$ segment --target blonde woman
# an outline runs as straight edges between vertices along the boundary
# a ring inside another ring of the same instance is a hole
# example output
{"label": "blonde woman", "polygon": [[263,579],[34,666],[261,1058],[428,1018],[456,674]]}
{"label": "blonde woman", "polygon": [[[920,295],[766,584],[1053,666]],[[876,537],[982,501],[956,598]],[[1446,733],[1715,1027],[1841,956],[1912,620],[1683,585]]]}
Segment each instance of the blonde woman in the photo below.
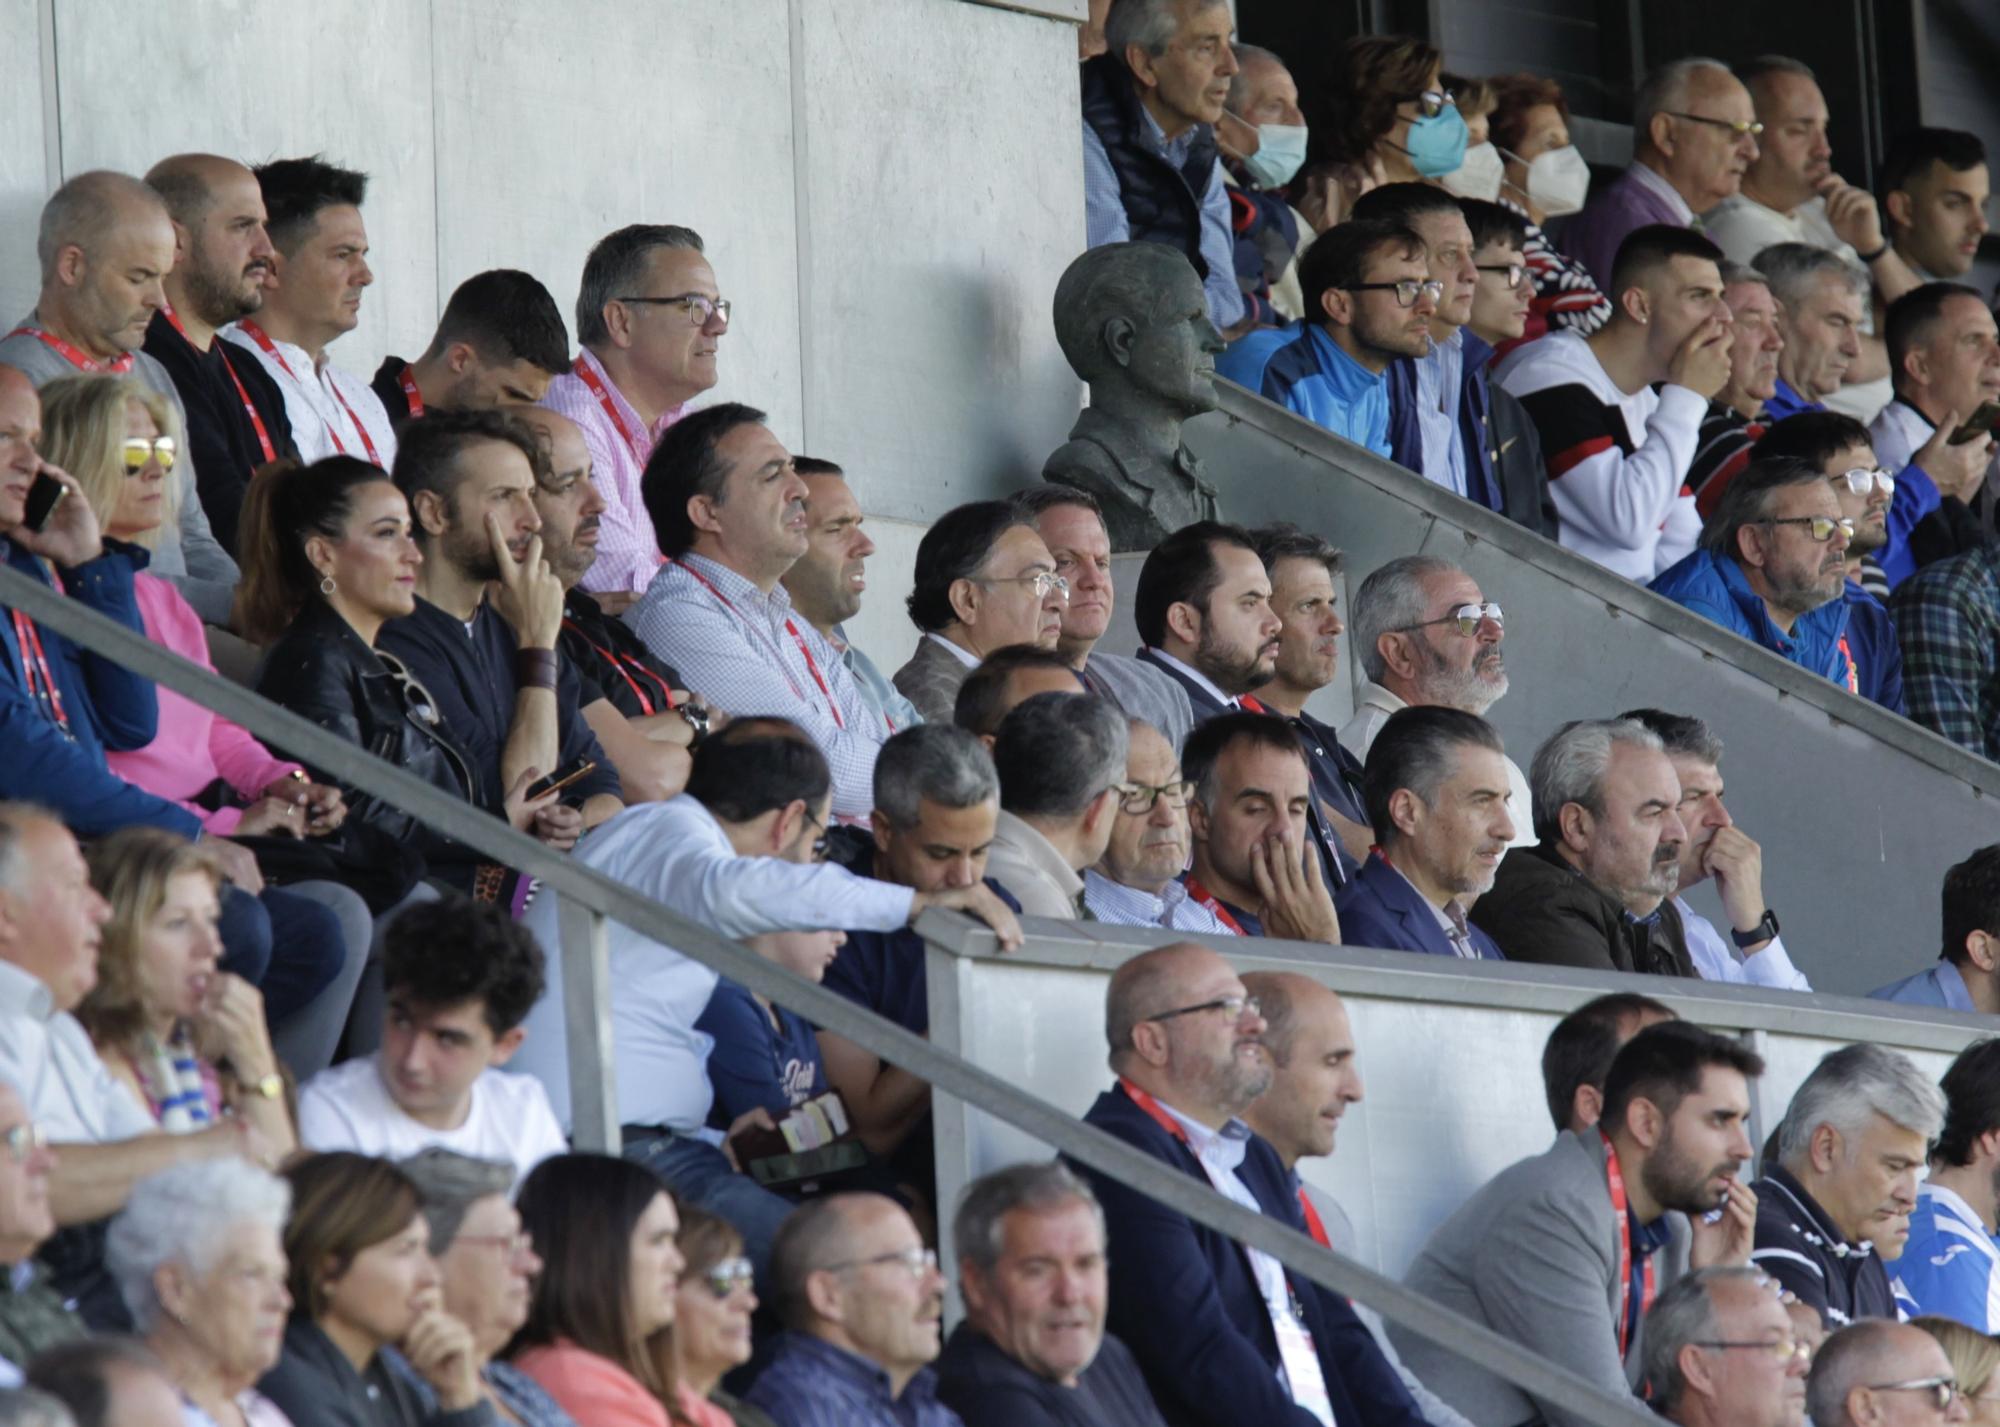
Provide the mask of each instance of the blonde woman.
{"label": "blonde woman", "polygon": [[199,847],[170,832],[135,825],[93,844],[87,856],[93,886],[112,908],[100,936],[98,982],[76,1011],[111,1073],[127,1085],[168,1133],[193,1133],[219,1123],[226,1111],[240,1116],[254,1128],[274,1163],[294,1152],[298,1142],[257,988],[217,967],[222,948],[217,934],[219,869]]}
{"label": "blonde woman", "polygon": [[1930,1334],[1944,1350],[1960,1392],[1966,1403],[1973,1427],[1996,1427],[2000,1422],[2000,1358],[2000,1342],[1954,1319],[1936,1316],[1923,1316],[1911,1320],[1913,1325]]}

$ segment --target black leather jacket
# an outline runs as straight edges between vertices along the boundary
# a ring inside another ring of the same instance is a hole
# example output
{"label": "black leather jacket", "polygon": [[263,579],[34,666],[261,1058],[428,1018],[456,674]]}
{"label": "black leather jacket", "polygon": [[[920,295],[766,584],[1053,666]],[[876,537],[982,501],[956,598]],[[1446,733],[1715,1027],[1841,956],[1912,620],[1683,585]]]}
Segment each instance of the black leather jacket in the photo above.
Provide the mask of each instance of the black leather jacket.
{"label": "black leather jacket", "polygon": [[[462,800],[474,785],[465,758],[435,722],[421,685],[409,679],[397,662],[369,647],[346,621],[319,600],[311,600],[268,654],[257,684],[258,693]],[[452,864],[466,865],[481,860],[471,850],[432,830],[406,812],[313,769],[315,780],[339,784],[350,816],[420,851],[435,871],[448,876]]]}

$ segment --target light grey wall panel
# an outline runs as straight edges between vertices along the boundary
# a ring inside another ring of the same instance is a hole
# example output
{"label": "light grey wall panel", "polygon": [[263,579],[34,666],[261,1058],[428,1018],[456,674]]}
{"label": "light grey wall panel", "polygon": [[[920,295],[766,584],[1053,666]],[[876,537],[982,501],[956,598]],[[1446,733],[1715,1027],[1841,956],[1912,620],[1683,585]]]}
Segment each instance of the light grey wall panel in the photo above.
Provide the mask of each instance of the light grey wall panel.
{"label": "light grey wall panel", "polygon": [[162,156],[189,150],[213,151],[251,163],[315,153],[372,175],[366,217],[376,282],[364,299],[360,326],[330,350],[333,361],[367,376],[384,352],[430,331],[437,313],[430,6],[399,0],[319,0],[311,6],[262,4],[247,0],[166,0],[140,5],[121,0],[55,0],[64,175],[104,166],[140,175]]}
{"label": "light grey wall panel", "polygon": [[41,40],[42,5],[36,0],[0,0],[0,134],[6,137],[0,144],[0,321],[9,324],[32,308],[38,288],[35,240],[38,212],[47,193],[52,134],[45,127],[43,52]]}
{"label": "light grey wall panel", "polygon": [[[517,0],[505,7],[465,0],[431,0],[435,23],[439,302],[464,278],[489,267],[518,266],[536,274],[555,296],[575,340],[574,305],[586,252],[602,234],[633,222],[677,222],[700,230],[721,291],[734,303],[732,325],[720,343],[720,385],[701,400],[737,399],[766,409],[781,440],[801,441],[791,80],[787,0],[672,1],[636,7],[620,0]],[[434,313],[416,330],[396,335],[410,353],[429,339]]]}
{"label": "light grey wall panel", "polygon": [[1074,419],[1080,390],[1055,345],[1049,310],[1054,284],[1084,239],[1073,24],[1006,10],[928,0],[795,0],[795,57],[800,109],[803,339],[807,448],[812,454],[848,463],[864,452],[872,459],[862,500],[868,511],[924,521],[965,500],[999,494],[1032,480]]}

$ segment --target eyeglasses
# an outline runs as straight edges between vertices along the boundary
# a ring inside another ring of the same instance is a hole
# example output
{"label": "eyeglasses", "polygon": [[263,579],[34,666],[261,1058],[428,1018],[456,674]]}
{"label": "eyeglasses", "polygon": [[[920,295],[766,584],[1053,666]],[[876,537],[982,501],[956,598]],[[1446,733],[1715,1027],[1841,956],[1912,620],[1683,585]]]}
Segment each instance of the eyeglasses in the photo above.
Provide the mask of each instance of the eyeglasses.
{"label": "eyeglasses", "polygon": [[1868,494],[1872,488],[1892,496],[1895,488],[1895,476],[1883,469],[1856,468],[1828,478],[1836,483],[1844,483],[1851,493],[1858,496]]}
{"label": "eyeglasses", "polygon": [[1037,599],[1046,598],[1053,590],[1067,599],[1070,589],[1069,581],[1059,574],[1049,571],[1040,571],[1012,577],[982,579],[977,582],[988,585],[1007,584],[1020,584],[1031,585]]}
{"label": "eyeglasses", "polygon": [[1951,1374],[1933,1377],[1885,1384],[1866,1385],[1871,1391],[1892,1392],[1903,1391],[1931,1393],[1935,1409],[1941,1414],[1948,1412],[1954,1401],[1960,1396],[1961,1390],[1955,1378]]}
{"label": "eyeglasses", "polygon": [[1170,808],[1185,807],[1194,785],[1189,779],[1159,785],[1149,785],[1132,782],[1113,785],[1120,796],[1120,808],[1123,813],[1134,816],[1142,816],[1150,813],[1158,801],[1164,798]]}
{"label": "eyeglasses", "polygon": [[1462,635],[1472,637],[1477,635],[1483,623],[1489,621],[1497,628],[1503,628],[1504,622],[1502,608],[1497,603],[1488,602],[1462,605],[1450,612],[1437,618],[1395,628],[1385,632],[1408,632],[1438,625],[1455,624]]}
{"label": "eyeglasses", "polygon": [[40,1126],[32,1122],[25,1122],[11,1128],[0,1137],[15,1164],[25,1164],[38,1151],[48,1146],[49,1140]]}
{"label": "eyeglasses", "polygon": [[1433,303],[1440,301],[1445,287],[1441,280],[1402,279],[1394,282],[1365,283],[1350,285],[1342,289],[1350,293],[1372,291],[1394,291],[1399,307],[1408,308],[1415,306],[1420,294],[1428,296]]}
{"label": "eyeglasses", "polygon": [[720,1261],[702,1273],[699,1280],[717,1300],[728,1298],[738,1287],[751,1285],[754,1278],[754,1267],[747,1257],[738,1256]]}
{"label": "eyeglasses", "polygon": [[827,1271],[843,1271],[857,1268],[896,1263],[906,1268],[913,1278],[920,1281],[938,1268],[938,1259],[935,1250],[920,1247],[906,1249],[856,1260],[846,1261],[827,1266]]}
{"label": "eyeglasses", "polygon": [[1506,287],[1511,290],[1521,285],[1528,271],[1524,263],[1489,265],[1474,264],[1477,272],[1503,275]]}
{"label": "eyeglasses", "polygon": [[453,1247],[463,1244],[499,1252],[504,1260],[511,1261],[532,1250],[532,1237],[526,1230],[513,1234],[473,1235],[461,1233],[452,1240]]}
{"label": "eyeglasses", "polygon": [[1842,517],[1837,519],[1823,516],[1803,516],[1786,518],[1770,518],[1755,523],[1767,525],[1797,525],[1808,528],[1812,542],[1824,544],[1831,540],[1836,529],[1851,539],[1855,531],[1855,523],[1851,518]]}
{"label": "eyeglasses", "polygon": [[830,831],[826,823],[812,813],[810,809],[805,809],[804,816],[819,832],[811,846],[811,855],[814,862],[822,863],[827,860],[831,847]]}
{"label": "eyeglasses", "polygon": [[1216,1010],[1223,1010],[1233,1022],[1247,1016],[1255,1017],[1261,1014],[1259,997],[1244,995],[1231,995],[1142,1018],[1148,1021],[1159,1022],[1184,1016]]}
{"label": "eyeglasses", "polygon": [[629,304],[646,306],[681,307],[686,313],[692,326],[699,328],[707,326],[711,320],[717,320],[725,328],[730,320],[732,305],[728,299],[712,299],[702,294],[689,293],[668,297],[629,296],[615,299]]}
{"label": "eyeglasses", "polygon": [[1762,134],[1765,127],[1763,123],[1757,121],[1729,120],[1678,111],[1663,111],[1672,117],[1726,129],[1739,139],[1747,137],[1754,138]]}
{"label": "eyeglasses", "polygon": [[1455,92],[1448,90],[1426,90],[1402,102],[1412,103],[1417,106],[1422,117],[1436,117],[1446,105],[1456,106]]}
{"label": "eyeglasses", "polygon": [[126,438],[122,444],[122,460],[127,474],[135,474],[144,469],[149,462],[156,460],[163,471],[172,471],[177,458],[177,443],[174,437],[163,435],[150,440],[136,437]]}
{"label": "eyeglasses", "polygon": [[1788,1365],[1793,1359],[1800,1359],[1810,1363],[1814,1355],[1814,1345],[1807,1341],[1787,1336],[1779,1339],[1750,1341],[1734,1340],[1694,1340],[1694,1345],[1710,1349],[1758,1351],[1764,1352],[1775,1360]]}

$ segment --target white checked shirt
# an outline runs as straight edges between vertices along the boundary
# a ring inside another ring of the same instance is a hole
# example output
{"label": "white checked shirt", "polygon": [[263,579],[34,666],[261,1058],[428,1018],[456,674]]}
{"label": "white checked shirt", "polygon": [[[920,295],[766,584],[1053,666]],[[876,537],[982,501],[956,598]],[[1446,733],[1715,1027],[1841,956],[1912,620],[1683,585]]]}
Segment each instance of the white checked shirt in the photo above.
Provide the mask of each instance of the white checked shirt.
{"label": "white checked shirt", "polygon": [[832,770],[834,815],[849,819],[865,818],[873,809],[872,775],[877,754],[888,733],[883,721],[870,709],[840,655],[803,616],[795,615],[782,584],[766,595],[742,575],[701,555],[688,554],[660,567],[643,597],[624,618],[651,651],[681,674],[689,686],[733,716],[771,715],[797,723],[824,753]]}
{"label": "white checked shirt", "polygon": [[1092,869],[1084,871],[1084,904],[1093,919],[1108,925],[1155,927],[1186,932],[1199,936],[1232,937],[1240,935],[1201,904],[1191,899],[1183,882],[1169,881],[1160,896],[1113,881]]}
{"label": "white checked shirt", "polygon": [[391,470],[397,453],[397,442],[387,411],[365,380],[324,361],[316,365],[303,348],[271,338],[272,351],[268,352],[235,322],[221,330],[220,335],[254,357],[283,393],[288,419],[300,459],[307,464],[342,453]]}

